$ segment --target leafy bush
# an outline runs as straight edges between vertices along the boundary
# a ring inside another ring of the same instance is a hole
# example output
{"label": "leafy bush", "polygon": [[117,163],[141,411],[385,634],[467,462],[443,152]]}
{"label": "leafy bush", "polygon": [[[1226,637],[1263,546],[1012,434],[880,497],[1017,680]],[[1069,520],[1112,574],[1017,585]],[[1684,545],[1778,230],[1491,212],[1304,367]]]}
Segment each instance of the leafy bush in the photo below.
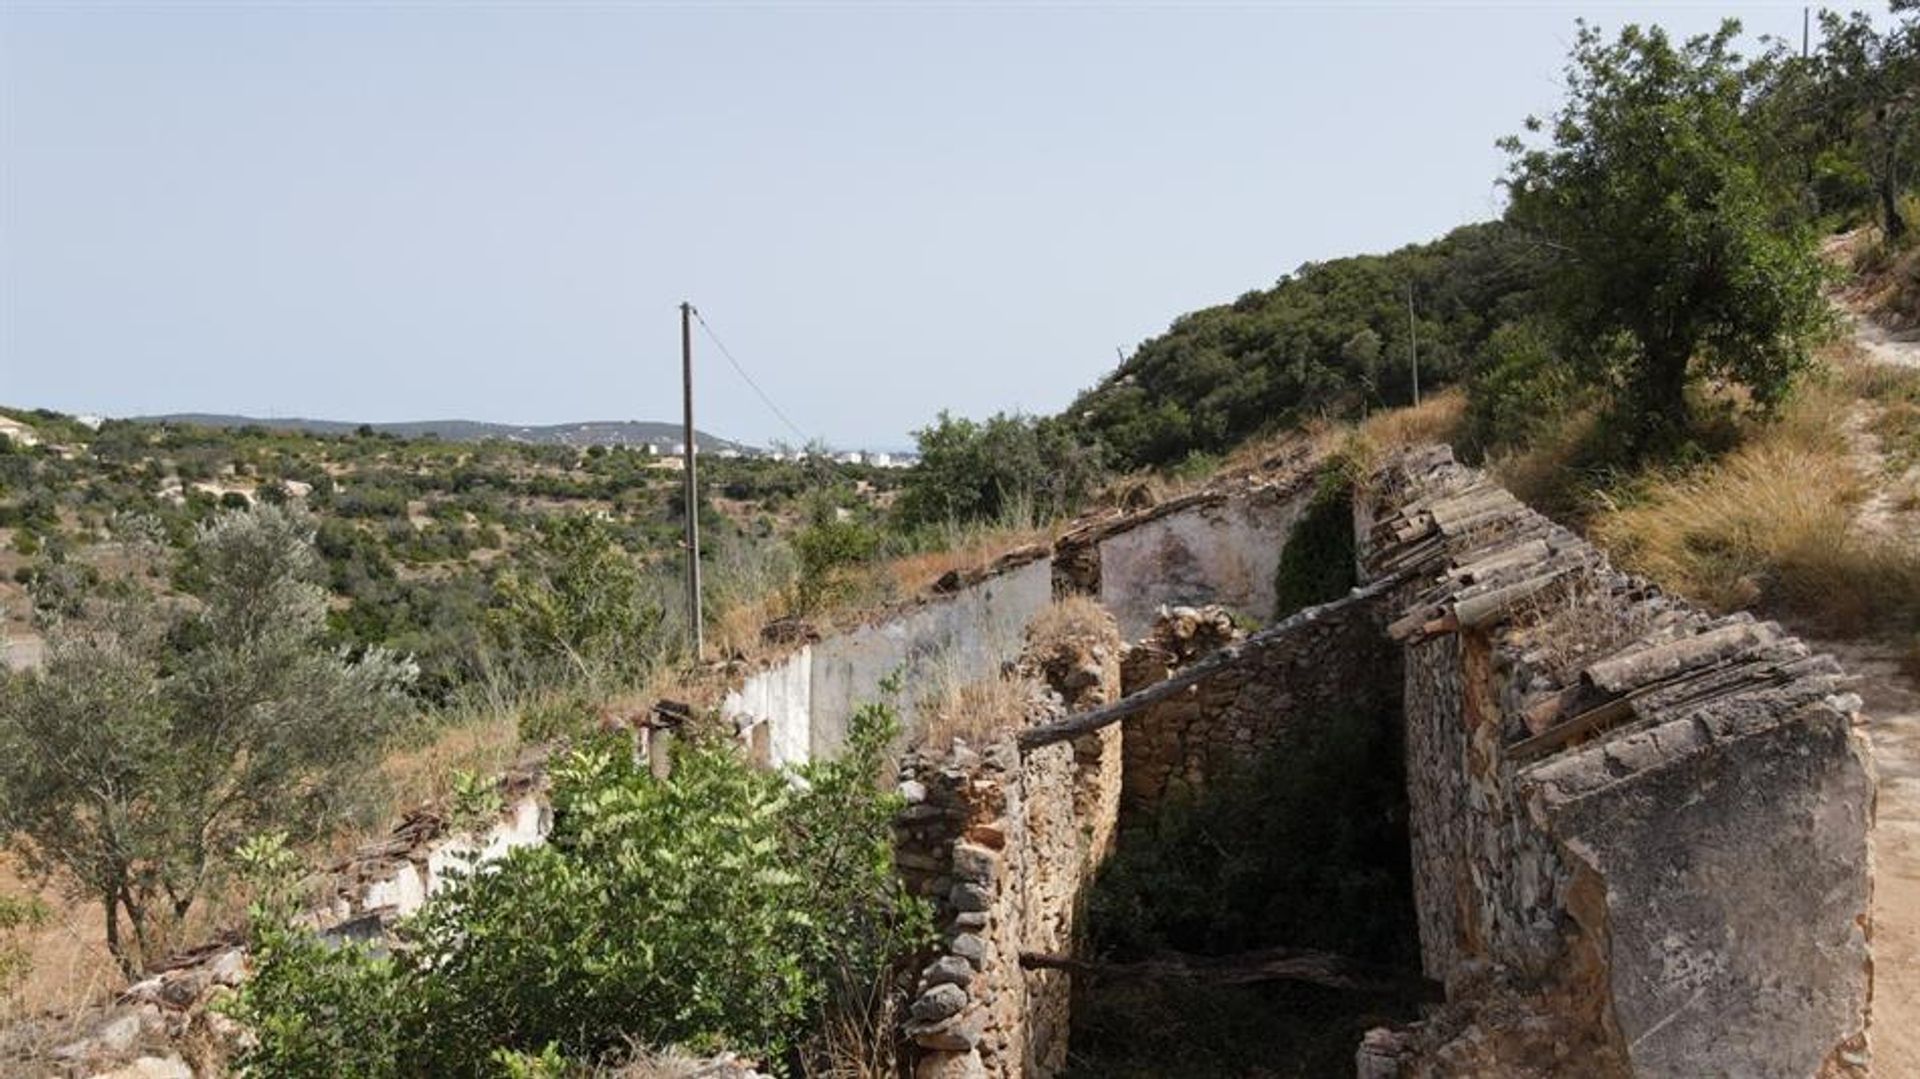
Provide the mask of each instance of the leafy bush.
{"label": "leafy bush", "polygon": [[530,668],[534,676],[555,680],[572,677],[590,686],[608,685],[644,676],[670,645],[663,634],[664,610],[640,564],[617,544],[611,524],[593,516],[556,518],[542,524],[537,542],[516,568],[498,579],[488,623],[501,647]]}
{"label": "leafy bush", "polygon": [[1085,499],[1101,473],[1091,451],[1077,443],[1069,429],[1057,421],[1000,413],[982,422],[953,417],[943,410],[934,425],[914,432],[921,460],[902,479],[902,492],[895,508],[898,521],[907,529],[977,521],[1032,524],[1031,520],[1009,521],[1016,513],[1045,520],[1069,513]]}
{"label": "leafy bush", "polygon": [[1283,547],[1276,572],[1274,621],[1282,619],[1306,607],[1342,598],[1357,580],[1355,541],[1352,509],[1353,485],[1337,468],[1322,473],[1315,495]]}
{"label": "leafy bush", "polygon": [[876,558],[880,552],[882,536],[873,526],[855,519],[840,519],[833,509],[824,505],[818,506],[813,522],[794,537],[793,544],[799,563],[797,607],[804,612],[816,610],[847,594],[852,582],[849,571]]}
{"label": "leafy bush", "polygon": [[1571,368],[1558,356],[1545,325],[1536,319],[1500,325],[1475,357],[1468,379],[1467,437],[1475,448],[1483,451],[1512,445],[1526,445],[1564,421],[1577,387]]}
{"label": "leafy bush", "polygon": [[885,980],[894,960],[926,943],[929,923],[925,906],[908,896],[892,870],[890,823],[899,801],[875,787],[878,770],[898,726],[890,709],[871,705],[854,715],[844,757],[803,767],[798,778],[752,768],[727,746],[692,746],[677,755],[671,778],[655,779],[620,742],[576,750],[553,768],[554,829],[547,843],[474,868],[401,928],[401,945],[385,958],[352,948],[328,949],[269,905],[256,905],[260,971],[241,994],[235,1012],[260,1038],[241,1063],[251,1075],[300,1076],[494,1075],[506,1054],[599,1062],[634,1045],[732,1049],[790,1067],[827,1015],[866,999],[859,991]]}

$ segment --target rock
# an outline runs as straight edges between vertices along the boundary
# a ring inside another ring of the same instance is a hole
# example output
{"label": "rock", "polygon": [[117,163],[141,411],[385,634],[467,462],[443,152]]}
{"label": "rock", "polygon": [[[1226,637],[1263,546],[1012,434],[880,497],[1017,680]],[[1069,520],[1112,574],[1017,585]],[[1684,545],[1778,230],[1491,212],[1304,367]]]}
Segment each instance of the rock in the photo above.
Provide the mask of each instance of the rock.
{"label": "rock", "polygon": [[1001,867],[1001,858],[996,852],[984,846],[963,842],[955,845],[952,852],[952,869],[958,880],[978,885],[990,884],[998,875]]}
{"label": "rock", "polygon": [[927,797],[927,789],[924,784],[916,780],[907,780],[899,784],[898,791],[902,798],[910,805],[916,805],[925,801]]}
{"label": "rock", "polygon": [[222,953],[209,963],[207,968],[214,982],[221,985],[236,986],[246,978],[246,955],[241,949],[235,948]]}
{"label": "rock", "polygon": [[949,894],[949,900],[955,910],[963,912],[986,911],[991,907],[991,893],[976,884],[961,883],[954,885]]}
{"label": "rock", "polygon": [[183,1009],[194,1003],[213,982],[213,973],[204,969],[191,969],[182,971],[166,981],[160,991],[160,1002],[174,1008]]}
{"label": "rock", "polygon": [[942,1052],[965,1052],[980,1046],[985,1030],[986,1010],[975,1006],[944,1021],[933,1023],[908,1023],[904,1031],[920,1048]]}
{"label": "rock", "polygon": [[958,928],[964,930],[974,930],[986,928],[989,923],[989,916],[987,912],[981,911],[968,911],[957,914],[954,919],[954,925]]}
{"label": "rock", "polygon": [[142,1017],[137,1013],[123,1015],[105,1024],[94,1032],[91,1040],[107,1052],[117,1054],[127,1052],[136,1044],[143,1030],[144,1024]]}
{"label": "rock", "polygon": [[1006,842],[1005,830],[997,823],[973,825],[967,832],[966,837],[969,842],[997,851],[1004,849]]}
{"label": "rock", "polygon": [[914,1079],[984,1079],[987,1074],[979,1054],[969,1046],[957,1051],[931,1053],[923,1057],[915,1066]]}
{"label": "rock", "polygon": [[143,1056],[126,1066],[109,1072],[97,1073],[92,1079],[195,1079],[192,1070],[179,1056],[169,1055],[165,1057]]}
{"label": "rock", "polygon": [[988,949],[986,942],[979,936],[970,933],[957,935],[949,945],[949,952],[965,959],[977,970],[984,970],[987,961]]}
{"label": "rock", "polygon": [[944,984],[952,984],[964,988],[974,979],[974,971],[969,962],[959,956],[947,955],[937,959],[927,967],[923,974],[923,981],[929,986]]}
{"label": "rock", "polygon": [[953,984],[941,984],[933,987],[916,999],[909,1009],[912,1018],[922,1023],[937,1023],[958,1014],[969,1001],[965,990]]}

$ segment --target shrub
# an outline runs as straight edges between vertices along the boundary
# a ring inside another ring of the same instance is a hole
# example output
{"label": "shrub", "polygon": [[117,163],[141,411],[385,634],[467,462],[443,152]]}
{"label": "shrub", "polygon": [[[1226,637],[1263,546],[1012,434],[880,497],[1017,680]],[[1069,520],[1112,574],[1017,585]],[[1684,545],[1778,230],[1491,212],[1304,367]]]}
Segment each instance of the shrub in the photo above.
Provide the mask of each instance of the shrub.
{"label": "shrub", "polygon": [[273,827],[312,837],[358,809],[383,743],[405,718],[403,689],[412,676],[411,665],[375,649],[353,663],[324,645],[325,595],[312,581],[317,567],[306,518],[270,506],[217,518],[196,533],[193,549],[203,601],[196,609],[155,603],[125,581],[96,598],[72,591],[46,614],[51,620],[44,666],[0,684],[0,827],[33,871],[59,870],[104,913],[106,942],[125,973],[132,975],[167,948],[166,931],[185,918],[242,837]]}
{"label": "shrub", "polygon": [[880,552],[881,536],[876,528],[854,519],[840,519],[831,508],[818,507],[813,523],[796,535],[793,544],[799,563],[798,588],[798,607],[804,611],[815,611],[845,596],[853,584],[851,570],[875,559]]}
{"label": "shrub", "polygon": [[1399,746],[1391,710],[1359,708],[1347,715],[1296,718],[1301,733],[1197,794],[1172,798],[1144,820],[1102,870],[1089,901],[1089,923],[1096,952],[1135,959],[1166,949],[1221,956],[1274,945],[1323,949],[1378,963],[1405,963],[1416,959]]}
{"label": "shrub", "polygon": [[401,945],[386,959],[353,948],[329,949],[292,926],[288,911],[256,903],[260,972],[241,992],[235,1013],[259,1038],[241,1062],[250,1075],[301,1076],[495,1075],[504,1058],[603,1061],[640,1046],[733,1049],[787,1068],[829,1016],[866,1005],[872,985],[888,982],[893,960],[926,942],[927,911],[906,893],[892,870],[890,823],[900,804],[876,787],[878,768],[898,728],[891,709],[870,705],[851,718],[848,750],[839,761],[809,765],[793,777],[753,769],[728,747],[693,745],[677,755],[672,776],[657,780],[616,740],[574,751],[553,768],[554,828],[547,843],[472,869],[400,928]]}
{"label": "shrub", "polygon": [[1283,547],[1276,571],[1274,622],[1304,608],[1341,598],[1356,584],[1357,576],[1352,500],[1354,486],[1336,469],[1330,469],[1321,475],[1315,494]]}

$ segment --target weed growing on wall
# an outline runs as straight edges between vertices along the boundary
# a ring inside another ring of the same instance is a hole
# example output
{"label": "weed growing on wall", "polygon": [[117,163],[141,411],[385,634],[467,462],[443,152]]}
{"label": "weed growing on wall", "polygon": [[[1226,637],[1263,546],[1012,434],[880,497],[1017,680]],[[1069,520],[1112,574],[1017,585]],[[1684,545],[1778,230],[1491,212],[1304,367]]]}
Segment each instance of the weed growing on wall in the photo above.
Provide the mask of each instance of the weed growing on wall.
{"label": "weed growing on wall", "polygon": [[1330,468],[1321,474],[1315,494],[1284,546],[1275,575],[1275,622],[1305,607],[1341,598],[1357,583],[1352,511],[1353,484],[1339,468]]}

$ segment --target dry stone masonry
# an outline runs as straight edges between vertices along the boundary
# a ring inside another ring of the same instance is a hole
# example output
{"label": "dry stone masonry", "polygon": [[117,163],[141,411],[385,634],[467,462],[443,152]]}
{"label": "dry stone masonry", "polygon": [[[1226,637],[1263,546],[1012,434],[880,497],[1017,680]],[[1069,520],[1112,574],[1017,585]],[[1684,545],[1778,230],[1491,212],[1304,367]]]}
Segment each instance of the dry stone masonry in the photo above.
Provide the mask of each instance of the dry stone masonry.
{"label": "dry stone masonry", "polygon": [[1359,1054],[1363,1076],[1472,1074],[1825,1076],[1866,1075],[1871,972],[1869,839],[1875,784],[1858,717],[1837,665],[1771,625],[1742,616],[1716,619],[1608,566],[1595,551],[1436,447],[1403,454],[1383,467],[1356,509],[1368,574],[1414,573],[1392,602],[1390,632],[1405,650],[1405,724],[1416,892],[1425,972],[1447,984],[1452,1010],[1409,1032],[1376,1032]]}

